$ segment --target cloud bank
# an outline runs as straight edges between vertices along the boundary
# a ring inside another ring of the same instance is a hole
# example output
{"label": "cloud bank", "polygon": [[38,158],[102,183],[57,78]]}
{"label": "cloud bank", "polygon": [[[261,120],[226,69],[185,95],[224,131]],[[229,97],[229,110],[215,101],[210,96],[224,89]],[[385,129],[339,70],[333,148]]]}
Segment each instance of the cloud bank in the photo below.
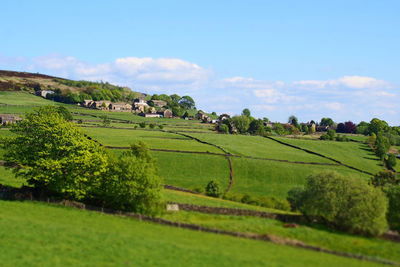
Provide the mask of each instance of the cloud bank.
{"label": "cloud bank", "polygon": [[400,92],[399,87],[388,82],[374,77],[368,77],[357,75],[346,75],[342,77],[326,80],[274,81],[259,80],[249,77],[237,77],[216,78],[215,71],[181,59],[171,58],[132,57],[118,58],[113,61],[100,64],[92,64],[81,61],[73,57],[64,57],[57,55],[51,55],[30,59],[5,57],[0,55],[0,68],[4,69],[8,68],[48,74],[77,80],[106,81],[123,86],[129,86],[134,90],[149,93],[177,93],[181,95],[190,95],[195,98],[198,108],[219,113],[239,114],[243,108],[249,108],[255,117],[267,117],[275,121],[286,121],[289,116],[295,114],[301,121],[316,120],[328,116],[337,121],[353,120],[357,122],[378,117],[386,120],[392,124],[400,125],[400,116],[398,107],[400,102]]}

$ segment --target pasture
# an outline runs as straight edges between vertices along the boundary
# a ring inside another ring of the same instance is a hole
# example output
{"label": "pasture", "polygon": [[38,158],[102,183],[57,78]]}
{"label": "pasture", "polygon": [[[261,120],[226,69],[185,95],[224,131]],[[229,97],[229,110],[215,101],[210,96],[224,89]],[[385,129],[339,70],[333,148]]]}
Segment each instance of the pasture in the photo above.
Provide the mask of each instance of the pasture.
{"label": "pasture", "polygon": [[[125,265],[144,266],[152,265],[165,266],[189,264],[193,266],[227,265],[234,266],[289,266],[293,265],[300,266],[320,265],[322,261],[325,266],[360,266],[360,260],[346,258],[260,241],[249,240],[233,237],[205,233],[142,222],[133,219],[35,202],[0,201],[0,236],[0,246],[7,249],[7,253],[0,253],[0,260],[3,266],[24,266],[28,265],[53,266],[59,265],[80,266],[121,266]],[[370,262],[362,262],[363,266],[379,266]]]}

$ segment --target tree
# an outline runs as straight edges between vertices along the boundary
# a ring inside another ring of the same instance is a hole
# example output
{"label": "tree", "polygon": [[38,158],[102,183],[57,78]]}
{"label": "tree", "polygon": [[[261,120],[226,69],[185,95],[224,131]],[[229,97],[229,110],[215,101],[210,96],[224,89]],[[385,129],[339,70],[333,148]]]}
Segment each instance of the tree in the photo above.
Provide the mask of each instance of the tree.
{"label": "tree", "polygon": [[353,122],[349,121],[348,121],[344,123],[344,129],[345,133],[352,133],[352,134],[356,132],[357,127]]}
{"label": "tree", "polygon": [[242,114],[243,115],[248,117],[251,116],[251,113],[249,109],[248,108],[244,108],[246,109],[243,109]]}
{"label": "tree", "polygon": [[171,95],[170,96],[171,100],[177,102],[179,102],[181,98],[179,95],[175,94]]}
{"label": "tree", "polygon": [[396,156],[393,154],[389,154],[387,159],[385,161],[386,167],[390,170],[392,170],[397,164]]}
{"label": "tree", "polygon": [[288,123],[297,128],[298,126],[298,120],[296,116],[293,115],[289,117],[288,122]]}
{"label": "tree", "polygon": [[385,216],[387,208],[387,201],[382,191],[378,189],[368,186],[363,180],[357,177],[344,177],[335,172],[323,172],[311,175],[307,178],[305,187],[299,207],[300,211],[309,217],[314,217],[326,222],[333,227],[353,233],[369,235],[380,235],[386,230],[387,224]]}
{"label": "tree", "polygon": [[17,135],[5,141],[4,147],[6,150],[4,157],[9,167],[15,165],[22,167],[13,169],[17,176],[25,178],[29,184],[40,190],[43,194],[58,195],[64,198],[82,200],[96,187],[104,176],[108,169],[108,155],[104,149],[99,146],[99,144],[86,138],[85,134],[74,124],[68,121],[61,115],[56,107],[52,106],[44,106],[32,112],[28,112],[23,121],[13,126],[11,131]]}
{"label": "tree", "polygon": [[254,120],[250,123],[248,131],[252,134],[261,135],[261,136],[265,134],[266,128],[265,130],[264,122],[260,119],[256,120]]}
{"label": "tree", "polygon": [[380,133],[379,133],[376,138],[375,145],[375,152],[378,157],[382,160],[384,160],[390,148],[390,143],[387,137],[384,136]]}
{"label": "tree", "polygon": [[58,108],[57,106],[57,111],[64,119],[68,121],[72,121],[73,119],[73,117],[69,110],[63,106],[59,106]]}
{"label": "tree", "polygon": [[338,133],[343,133],[347,132],[345,130],[345,124],[343,123],[338,123],[336,131]]}
{"label": "tree", "polygon": [[154,160],[150,154],[149,149],[142,141],[137,144],[132,144],[130,150],[123,153],[114,163],[109,173],[109,179],[105,181],[102,187],[105,200],[105,206],[115,209],[153,215],[158,214],[161,210],[163,204],[161,195],[162,187],[162,181],[158,175]]}
{"label": "tree", "polygon": [[371,120],[369,126],[369,132],[371,133],[375,133],[377,135],[381,132],[387,131],[389,127],[387,123],[385,121],[375,118]]}
{"label": "tree", "polygon": [[396,186],[392,186],[385,190],[385,192],[388,198],[389,202],[389,207],[387,215],[387,219],[390,227],[390,229],[400,231],[400,186],[398,185]]}
{"label": "tree", "polygon": [[229,126],[223,123],[221,123],[218,128],[218,131],[222,133],[227,134],[229,133]]}
{"label": "tree", "polygon": [[111,121],[107,115],[102,115],[101,117],[103,120],[103,126],[107,127],[108,126],[111,124]]}
{"label": "tree", "polygon": [[322,126],[332,126],[334,123],[332,119],[330,118],[322,118],[320,124]]}
{"label": "tree", "polygon": [[180,104],[187,109],[194,109],[195,107],[195,101],[189,96],[183,96],[179,101]]}
{"label": "tree", "polygon": [[399,183],[399,181],[396,177],[395,173],[391,171],[382,171],[376,174],[372,177],[371,178],[369,183],[373,186],[376,187],[384,187],[388,185],[395,185]]}
{"label": "tree", "polygon": [[266,124],[267,123],[269,122],[269,119],[266,117],[264,117],[263,120]]}
{"label": "tree", "polygon": [[215,180],[211,180],[207,185],[205,189],[206,193],[206,195],[214,197],[219,197],[222,193],[221,191],[219,182]]}
{"label": "tree", "polygon": [[250,119],[248,116],[242,115],[240,116],[233,116],[232,119],[233,123],[237,129],[240,133],[246,133],[249,128],[250,123]]}

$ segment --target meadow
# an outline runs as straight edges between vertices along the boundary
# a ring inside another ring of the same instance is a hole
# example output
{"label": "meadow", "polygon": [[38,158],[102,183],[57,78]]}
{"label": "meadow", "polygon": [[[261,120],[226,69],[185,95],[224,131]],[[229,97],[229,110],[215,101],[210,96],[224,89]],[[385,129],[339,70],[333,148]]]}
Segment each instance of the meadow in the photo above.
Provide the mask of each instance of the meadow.
{"label": "meadow", "polygon": [[[75,266],[120,266],[124,265],[145,266],[153,265],[162,266],[207,266],[211,265],[228,266],[289,266],[293,265],[300,266],[320,265],[322,263],[326,266],[359,266],[361,262],[357,260],[264,242],[199,232],[142,222],[133,219],[35,202],[0,201],[0,237],[0,246],[7,249],[7,253],[0,253],[0,261],[3,266],[25,266],[29,265],[52,266],[62,265]],[[379,266],[370,262],[362,262],[363,266]]]}

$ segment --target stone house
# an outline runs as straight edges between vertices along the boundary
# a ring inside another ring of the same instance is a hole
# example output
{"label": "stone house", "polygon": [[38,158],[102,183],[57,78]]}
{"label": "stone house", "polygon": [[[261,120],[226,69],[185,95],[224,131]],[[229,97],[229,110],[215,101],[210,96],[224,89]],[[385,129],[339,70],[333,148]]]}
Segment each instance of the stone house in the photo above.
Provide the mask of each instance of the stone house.
{"label": "stone house", "polygon": [[108,110],[110,109],[111,101],[102,100],[100,101],[95,101],[93,105],[90,107],[97,109],[104,110]]}
{"label": "stone house", "polygon": [[141,113],[138,115],[148,118],[160,118],[161,116],[160,114],[156,113],[157,114],[149,113]]}
{"label": "stone house", "polygon": [[172,111],[168,109],[163,109],[157,112],[157,113],[161,115],[165,118],[171,118],[173,115]]}
{"label": "stone house", "polygon": [[110,110],[115,111],[131,111],[132,109],[132,105],[131,105],[127,103],[120,102],[118,103],[111,103],[110,106]]}
{"label": "stone house", "polygon": [[0,114],[0,124],[2,125],[6,125],[12,123],[17,123],[17,122],[22,120],[22,118],[18,116],[11,114]]}

